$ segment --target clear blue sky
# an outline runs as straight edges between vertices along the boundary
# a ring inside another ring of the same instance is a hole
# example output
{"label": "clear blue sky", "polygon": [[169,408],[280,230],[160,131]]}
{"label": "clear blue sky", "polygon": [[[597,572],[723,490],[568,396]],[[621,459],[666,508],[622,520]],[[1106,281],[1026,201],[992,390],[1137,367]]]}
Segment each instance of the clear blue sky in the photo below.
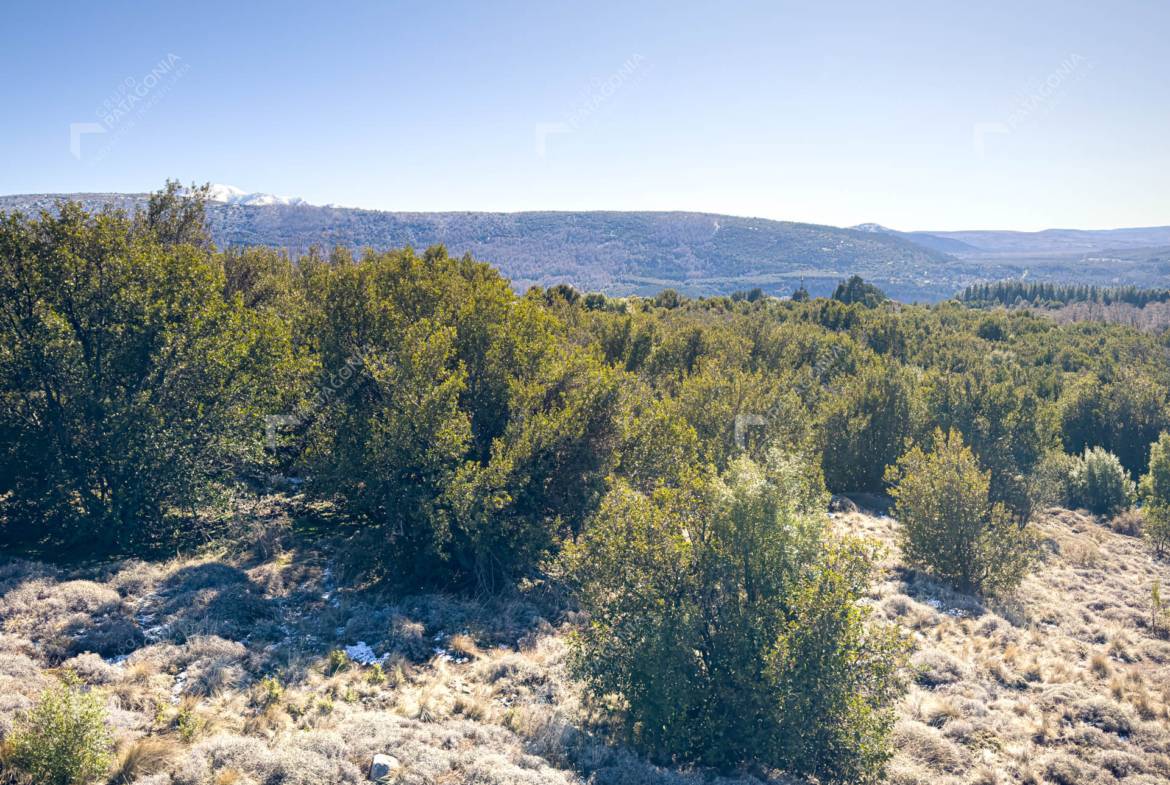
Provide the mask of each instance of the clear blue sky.
{"label": "clear blue sky", "polygon": [[[902,229],[1092,227],[1170,225],[1170,2],[560,2],[106,3],[6,2],[0,32],[0,193],[151,190],[168,177],[221,183],[328,203],[398,210],[686,209],[845,225],[871,220]],[[83,129],[71,150],[70,125]]]}

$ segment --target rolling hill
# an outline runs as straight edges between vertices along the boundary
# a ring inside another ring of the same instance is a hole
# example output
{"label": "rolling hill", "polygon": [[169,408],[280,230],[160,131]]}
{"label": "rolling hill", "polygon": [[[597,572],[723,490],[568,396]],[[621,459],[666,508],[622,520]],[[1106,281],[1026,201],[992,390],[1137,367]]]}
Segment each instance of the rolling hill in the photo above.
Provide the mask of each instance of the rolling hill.
{"label": "rolling hill", "polygon": [[[872,224],[849,228],[702,213],[670,212],[389,212],[308,204],[298,200],[226,189],[228,196],[209,205],[209,224],[219,246],[258,244],[285,248],[296,256],[313,246],[387,249],[408,245],[419,248],[443,242],[453,254],[467,253],[498,266],[519,290],[563,282],[613,295],[652,293],[670,286],[690,295],[724,294],[757,286],[774,295],[788,294],[803,281],[813,295],[827,295],[840,279],[855,273],[876,283],[897,300],[937,302],[973,282],[1021,276],[1099,284],[1164,285],[1168,264],[1152,247],[1170,245],[1170,228],[1080,232],[1060,229],[1037,233],[1001,232],[897,232]],[[61,198],[71,198],[93,208],[108,205],[131,210],[144,201],[146,194],[89,193],[0,196],[0,211],[34,212],[53,208]]]}

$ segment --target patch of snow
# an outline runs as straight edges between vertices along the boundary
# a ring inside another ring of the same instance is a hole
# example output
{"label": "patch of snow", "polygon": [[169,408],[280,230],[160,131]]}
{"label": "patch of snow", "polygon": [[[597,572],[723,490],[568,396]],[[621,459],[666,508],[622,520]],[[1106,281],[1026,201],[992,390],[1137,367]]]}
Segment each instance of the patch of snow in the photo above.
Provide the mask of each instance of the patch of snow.
{"label": "patch of snow", "polygon": [[389,655],[389,653],[377,656],[372,648],[362,640],[353,645],[344,647],[344,651],[351,661],[364,665],[381,664],[385,662]]}
{"label": "patch of snow", "polygon": [[176,706],[179,702],[188,680],[188,674],[185,669],[176,676],[171,691],[171,704]]}
{"label": "patch of snow", "polygon": [[210,189],[209,197],[212,201],[230,204],[250,206],[289,205],[307,205],[306,201],[298,197],[287,197],[261,192],[248,192],[233,186],[221,184],[212,184]]}
{"label": "patch of snow", "polygon": [[448,650],[442,647],[434,647],[433,652],[437,659],[444,662],[448,662],[456,664],[463,664],[468,662],[470,658],[466,656],[457,654],[453,654]]}

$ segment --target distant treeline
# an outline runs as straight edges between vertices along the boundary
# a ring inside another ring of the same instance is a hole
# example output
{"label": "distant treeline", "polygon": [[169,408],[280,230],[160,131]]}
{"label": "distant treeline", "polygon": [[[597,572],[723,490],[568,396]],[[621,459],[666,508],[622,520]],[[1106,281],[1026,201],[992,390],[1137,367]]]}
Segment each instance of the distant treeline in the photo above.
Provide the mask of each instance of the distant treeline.
{"label": "distant treeline", "polygon": [[1007,306],[1026,305],[1045,307],[1057,307],[1074,303],[1092,303],[1105,305],[1124,304],[1143,307],[1151,303],[1160,303],[1170,301],[1170,289],[1152,289],[1133,286],[1105,287],[1080,284],[1062,284],[1047,282],[1027,282],[1020,279],[968,285],[957,297],[960,301],[977,306],[1003,305]]}

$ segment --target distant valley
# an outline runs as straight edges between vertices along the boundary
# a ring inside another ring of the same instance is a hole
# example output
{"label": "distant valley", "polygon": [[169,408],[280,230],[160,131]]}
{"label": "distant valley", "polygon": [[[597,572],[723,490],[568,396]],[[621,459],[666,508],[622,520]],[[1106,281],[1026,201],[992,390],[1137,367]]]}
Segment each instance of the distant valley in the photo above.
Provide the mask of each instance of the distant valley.
{"label": "distant valley", "polygon": [[[505,213],[464,212],[412,213],[310,205],[304,202],[217,186],[218,201],[209,203],[209,222],[217,245],[261,244],[284,248],[297,255],[315,245],[386,248],[444,243],[452,254],[470,253],[499,267],[518,289],[564,282],[613,295],[652,293],[669,286],[689,295],[725,294],[758,286],[769,294],[787,295],[802,282],[814,296],[828,294],[840,279],[855,273],[876,283],[894,298],[905,301],[936,301],[948,298],[969,283],[1015,277],[1103,285],[1165,286],[1170,278],[1170,227],[1092,231],[1050,230],[1035,233],[998,231],[899,232],[872,224],[849,228],[702,213],[668,212],[539,212]],[[52,210],[61,198],[75,199],[90,208],[111,205],[133,210],[147,195],[98,193],[0,196],[0,212]]]}

